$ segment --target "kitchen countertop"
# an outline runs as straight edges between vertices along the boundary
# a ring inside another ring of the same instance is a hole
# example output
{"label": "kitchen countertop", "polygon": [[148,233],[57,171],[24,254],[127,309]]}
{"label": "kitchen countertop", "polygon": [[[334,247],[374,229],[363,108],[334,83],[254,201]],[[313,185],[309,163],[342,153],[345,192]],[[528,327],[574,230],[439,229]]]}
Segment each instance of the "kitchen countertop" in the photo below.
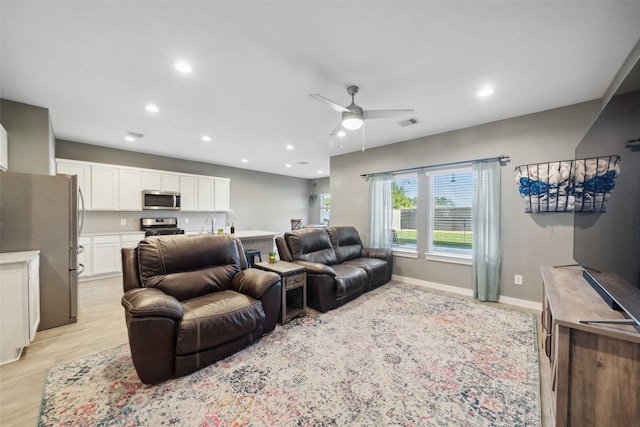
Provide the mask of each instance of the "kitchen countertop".
{"label": "kitchen countertop", "polygon": [[29,251],[10,252],[0,253],[0,265],[18,263],[24,263],[30,261],[37,256],[41,252],[38,250],[33,250]]}
{"label": "kitchen countertop", "polygon": [[146,233],[143,231],[123,231],[119,232],[112,232],[90,233],[84,233],[84,232],[79,236],[82,237],[105,236],[110,235],[133,235],[140,234],[144,235]]}
{"label": "kitchen countertop", "polygon": [[[234,236],[240,239],[252,239],[267,238],[271,238],[275,237],[278,233],[270,231],[258,230],[244,230],[240,231],[235,231]],[[210,234],[201,230],[185,230],[185,234],[193,235],[202,234]],[[212,234],[217,234],[216,232]]]}

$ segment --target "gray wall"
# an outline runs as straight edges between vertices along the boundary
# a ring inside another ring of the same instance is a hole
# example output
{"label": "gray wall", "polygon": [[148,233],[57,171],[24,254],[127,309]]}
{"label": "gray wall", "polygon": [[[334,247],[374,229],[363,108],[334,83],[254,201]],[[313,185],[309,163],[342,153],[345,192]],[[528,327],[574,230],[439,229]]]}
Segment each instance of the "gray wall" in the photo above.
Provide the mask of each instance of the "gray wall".
{"label": "gray wall", "polygon": [[7,131],[8,137],[8,171],[39,174],[54,174],[55,140],[52,123],[51,123],[48,109],[3,99],[0,99],[0,121]]}
{"label": "gray wall", "polygon": [[[60,158],[180,172],[230,178],[230,204],[233,211],[228,214],[228,221],[233,222],[237,230],[265,230],[281,233],[290,229],[290,218],[302,218],[304,223],[309,222],[309,205],[308,200],[310,184],[309,180],[185,160],[108,148],[57,139],[56,146],[56,156]],[[137,219],[146,215],[142,212],[130,212],[106,213],[88,212],[87,232],[129,231],[138,227]],[[184,228],[198,230],[202,228],[206,214],[181,212],[176,215],[168,214],[163,216],[177,216]],[[128,219],[135,223],[124,226],[119,226],[119,219]],[[184,218],[189,218],[190,225],[184,225]],[[116,227],[116,230],[106,229]]]}
{"label": "gray wall", "polygon": [[[537,302],[541,301],[542,290],[539,269],[541,265],[572,264],[573,215],[564,213],[526,214],[515,180],[514,166],[524,164],[569,159],[573,159],[575,147],[586,133],[600,109],[598,100],[580,104],[403,142],[331,158],[332,225],[355,225],[364,241],[368,241],[368,210],[369,192],[368,183],[360,174],[395,170],[504,155],[510,156],[510,161],[502,169],[502,234],[503,262],[500,295]],[[425,260],[426,242],[424,238],[418,241],[419,259],[394,257],[394,274],[415,279],[468,289],[472,289],[471,266]],[[514,274],[524,275],[524,286],[513,285]],[[419,227],[426,231],[426,221],[418,218]],[[424,210],[427,204],[423,197],[418,206]]]}

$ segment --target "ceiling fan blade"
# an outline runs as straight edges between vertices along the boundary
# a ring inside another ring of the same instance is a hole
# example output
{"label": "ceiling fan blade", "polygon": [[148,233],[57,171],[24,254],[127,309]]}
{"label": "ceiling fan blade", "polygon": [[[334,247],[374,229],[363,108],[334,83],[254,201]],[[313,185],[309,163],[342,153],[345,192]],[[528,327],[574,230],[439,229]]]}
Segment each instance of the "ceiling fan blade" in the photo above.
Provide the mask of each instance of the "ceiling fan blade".
{"label": "ceiling fan blade", "polygon": [[346,108],[326,98],[325,98],[318,94],[310,94],[311,97],[325,104],[331,108],[332,109],[338,112],[348,112],[350,111]]}
{"label": "ceiling fan blade", "polygon": [[335,136],[339,133],[338,132],[342,130],[342,125],[341,120],[330,134],[330,136]]}
{"label": "ceiling fan blade", "polygon": [[386,118],[400,117],[413,114],[414,110],[412,109],[401,109],[397,110],[368,110],[364,111],[364,120],[368,120]]}

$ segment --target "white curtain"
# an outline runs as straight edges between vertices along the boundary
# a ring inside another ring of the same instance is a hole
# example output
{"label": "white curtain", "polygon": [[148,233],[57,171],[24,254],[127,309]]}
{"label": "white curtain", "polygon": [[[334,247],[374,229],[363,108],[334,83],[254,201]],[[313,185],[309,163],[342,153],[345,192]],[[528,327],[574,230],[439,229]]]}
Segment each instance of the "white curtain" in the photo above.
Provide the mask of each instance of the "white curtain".
{"label": "white curtain", "polygon": [[392,174],[383,174],[375,175],[370,178],[370,196],[369,247],[380,248],[391,248],[392,244]]}
{"label": "white curtain", "polygon": [[472,168],[474,180],[473,231],[473,275],[474,297],[482,301],[498,301],[500,292],[501,258],[500,229],[501,220],[500,169],[500,161],[496,160],[473,162]]}

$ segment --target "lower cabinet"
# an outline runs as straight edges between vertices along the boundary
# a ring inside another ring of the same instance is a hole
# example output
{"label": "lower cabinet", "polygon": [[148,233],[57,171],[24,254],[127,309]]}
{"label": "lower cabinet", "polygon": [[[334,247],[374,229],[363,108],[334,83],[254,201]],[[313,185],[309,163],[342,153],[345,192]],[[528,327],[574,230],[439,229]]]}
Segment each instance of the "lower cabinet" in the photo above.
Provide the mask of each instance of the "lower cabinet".
{"label": "lower cabinet", "polygon": [[22,252],[0,253],[0,365],[18,360],[24,348],[34,339],[40,320],[40,308],[39,251],[26,251]]}
{"label": "lower cabinet", "polygon": [[111,275],[121,273],[122,269],[121,262],[121,247],[135,247],[140,240],[144,239],[144,233],[132,233],[128,234],[123,234],[84,236],[80,237],[79,244],[84,248],[79,255],[79,263],[83,264],[84,269],[79,277],[85,278],[102,275]]}

